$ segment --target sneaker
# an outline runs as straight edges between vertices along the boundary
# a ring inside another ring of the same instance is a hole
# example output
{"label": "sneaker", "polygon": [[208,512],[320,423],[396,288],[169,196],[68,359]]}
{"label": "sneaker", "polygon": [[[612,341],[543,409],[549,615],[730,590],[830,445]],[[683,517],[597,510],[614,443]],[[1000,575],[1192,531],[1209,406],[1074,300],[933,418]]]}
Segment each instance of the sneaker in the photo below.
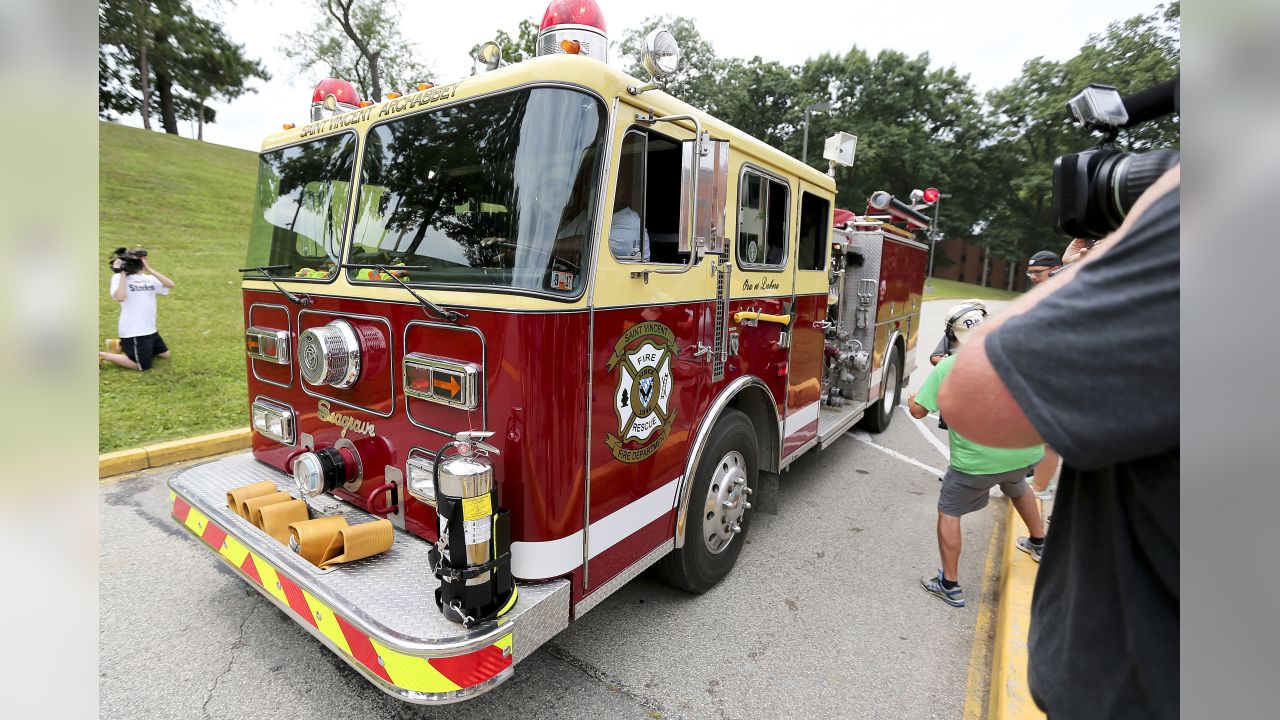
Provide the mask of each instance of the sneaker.
{"label": "sneaker", "polygon": [[965,607],[965,602],[962,590],[958,585],[952,589],[945,588],[942,584],[943,573],[940,569],[936,575],[927,575],[921,578],[921,585],[928,592],[938,597],[948,604],[954,607]]}
{"label": "sneaker", "polygon": [[120,354],[122,351],[121,341],[116,338],[108,338],[104,340],[104,345],[106,352]]}
{"label": "sneaker", "polygon": [[1052,485],[1041,491],[1033,491],[1034,495],[1037,499],[1046,501],[1054,499],[1054,493],[1055,489]]}
{"label": "sneaker", "polygon": [[1039,545],[1033,544],[1027,536],[1023,536],[1016,539],[1016,546],[1021,550],[1027,553],[1038,563],[1040,562],[1043,549],[1043,542]]}

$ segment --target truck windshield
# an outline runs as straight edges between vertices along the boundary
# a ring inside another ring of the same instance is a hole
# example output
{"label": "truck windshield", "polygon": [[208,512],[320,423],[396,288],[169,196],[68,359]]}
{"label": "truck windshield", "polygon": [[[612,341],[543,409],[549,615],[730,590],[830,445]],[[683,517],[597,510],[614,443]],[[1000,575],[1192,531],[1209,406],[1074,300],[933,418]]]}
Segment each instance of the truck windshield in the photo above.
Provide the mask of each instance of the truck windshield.
{"label": "truck windshield", "polygon": [[246,266],[268,268],[271,275],[307,279],[327,279],[333,276],[341,251],[354,165],[356,143],[354,133],[345,133],[261,154],[255,211],[252,219]]}
{"label": "truck windshield", "polygon": [[472,101],[378,125],[367,134],[354,233],[349,258],[352,281],[395,282],[374,265],[381,265],[408,282],[434,285],[499,287],[561,295],[576,295],[584,282],[582,263],[595,212],[599,149],[605,124],[602,103],[581,92],[557,88],[534,88]]}

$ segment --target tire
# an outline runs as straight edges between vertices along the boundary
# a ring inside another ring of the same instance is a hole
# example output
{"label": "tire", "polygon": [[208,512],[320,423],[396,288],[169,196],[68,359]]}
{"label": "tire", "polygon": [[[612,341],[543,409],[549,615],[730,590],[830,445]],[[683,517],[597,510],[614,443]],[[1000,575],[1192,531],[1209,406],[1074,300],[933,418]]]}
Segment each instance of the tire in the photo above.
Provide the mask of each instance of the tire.
{"label": "tire", "polygon": [[871,432],[880,433],[889,427],[901,398],[902,376],[902,364],[901,353],[895,343],[886,362],[880,399],[866,411],[860,425]]}
{"label": "tire", "polygon": [[[758,446],[754,426],[745,414],[728,408],[715,425],[697,469],[690,492],[684,546],[668,554],[658,565],[660,574],[670,584],[695,594],[705,593],[730,572],[744,544],[752,515],[749,498],[758,481],[759,463]],[[737,524],[738,532],[725,530],[726,524]],[[735,507],[727,509],[721,505],[729,501]]]}

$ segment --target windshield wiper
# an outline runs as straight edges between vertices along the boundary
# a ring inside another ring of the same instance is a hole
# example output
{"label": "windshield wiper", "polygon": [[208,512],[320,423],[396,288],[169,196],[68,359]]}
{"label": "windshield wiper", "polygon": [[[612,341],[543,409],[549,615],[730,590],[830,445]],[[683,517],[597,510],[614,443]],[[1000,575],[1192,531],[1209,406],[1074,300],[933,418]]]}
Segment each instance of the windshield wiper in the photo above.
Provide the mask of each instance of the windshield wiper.
{"label": "windshield wiper", "polygon": [[293,303],[303,307],[309,306],[312,302],[312,298],[303,293],[294,294],[284,288],[271,276],[270,271],[274,270],[291,269],[291,265],[273,265],[271,266],[260,266],[240,268],[239,272],[243,273],[251,271],[258,271],[264,277],[270,281],[273,285]]}
{"label": "windshield wiper", "polygon": [[[376,269],[389,276],[410,293],[426,311],[446,321],[455,323],[459,320],[467,318],[467,314],[456,311],[443,309],[415,291],[392,271],[388,266],[380,264],[347,264],[343,267],[361,269]],[[397,270],[415,269],[430,269],[430,266],[404,266],[399,265],[395,266]]]}

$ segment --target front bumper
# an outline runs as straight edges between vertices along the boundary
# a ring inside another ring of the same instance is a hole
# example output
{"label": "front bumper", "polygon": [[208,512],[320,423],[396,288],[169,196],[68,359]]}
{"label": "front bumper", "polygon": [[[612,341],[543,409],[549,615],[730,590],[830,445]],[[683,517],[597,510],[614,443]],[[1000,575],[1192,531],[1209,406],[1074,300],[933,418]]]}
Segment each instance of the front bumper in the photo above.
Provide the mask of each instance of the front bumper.
{"label": "front bumper", "polygon": [[[429,568],[427,542],[397,529],[392,548],[383,554],[328,570],[317,569],[225,506],[226,490],[253,482],[270,479],[283,491],[293,490],[293,478],[258,462],[247,453],[193,466],[175,473],[169,481],[173,517],[223,559],[245,580],[379,688],[400,699],[419,704],[444,704],[479,696],[511,677],[515,664],[568,625],[570,597],[568,580],[519,585],[518,603],[507,615],[469,630],[445,619],[434,604],[436,581]],[[352,524],[376,519],[346,503],[327,495],[309,500],[314,514],[343,514]]]}

